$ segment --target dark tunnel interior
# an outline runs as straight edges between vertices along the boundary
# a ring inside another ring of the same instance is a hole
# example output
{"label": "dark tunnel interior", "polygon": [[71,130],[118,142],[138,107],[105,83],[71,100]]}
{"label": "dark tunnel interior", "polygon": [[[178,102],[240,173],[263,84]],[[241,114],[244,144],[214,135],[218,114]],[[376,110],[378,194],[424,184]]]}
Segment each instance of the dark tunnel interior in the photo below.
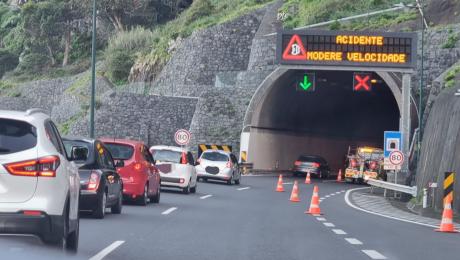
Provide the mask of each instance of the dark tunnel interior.
{"label": "dark tunnel interior", "polygon": [[[257,132],[270,132],[272,140],[278,136],[287,134],[298,136],[294,138],[284,138],[283,142],[270,141],[272,147],[275,142],[279,146],[284,145],[293,147],[297,144],[297,148],[286,148],[284,153],[267,159],[279,158],[286,168],[300,154],[315,154],[324,156],[328,161],[334,161],[337,168],[341,167],[340,163],[349,146],[366,145],[377,147],[383,147],[383,131],[398,130],[400,114],[396,100],[392,92],[385,82],[375,73],[371,73],[371,78],[377,81],[372,86],[371,91],[354,91],[354,71],[318,71],[290,70],[277,80],[261,105],[259,115],[253,123],[252,127]],[[298,85],[306,73],[314,73],[316,84],[315,90],[311,92],[300,91]],[[267,134],[267,138],[258,138],[259,143],[269,139]],[[296,141],[295,145],[285,143]],[[270,145],[266,145],[268,150]]]}

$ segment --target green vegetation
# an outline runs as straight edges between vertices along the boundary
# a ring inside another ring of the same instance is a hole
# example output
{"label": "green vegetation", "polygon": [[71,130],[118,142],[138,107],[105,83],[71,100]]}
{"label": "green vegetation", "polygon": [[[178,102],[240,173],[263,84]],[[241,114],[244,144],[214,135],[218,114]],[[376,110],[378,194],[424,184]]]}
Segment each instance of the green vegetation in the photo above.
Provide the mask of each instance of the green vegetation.
{"label": "green vegetation", "polygon": [[386,28],[400,24],[409,21],[417,19],[418,14],[415,10],[411,12],[404,12],[396,13],[394,12],[382,14],[378,16],[372,17],[365,21],[353,21],[349,24],[342,27],[342,29],[355,31],[364,30],[381,29]]}
{"label": "green vegetation", "polygon": [[285,27],[289,28],[293,28],[321,22],[343,18],[348,16],[360,14],[392,7],[393,4],[397,4],[401,2],[406,3],[412,1],[404,0],[286,0],[280,11],[288,15],[284,22]]}
{"label": "green vegetation", "polygon": [[442,48],[447,49],[454,48],[459,40],[460,38],[458,34],[451,29],[449,29],[449,34],[447,40],[443,45]]}
{"label": "green vegetation", "polygon": [[71,126],[75,124],[78,120],[86,115],[85,112],[81,112],[73,116],[68,120],[61,124],[60,124],[57,126],[59,131],[62,135],[67,135],[71,132],[70,131]]}
{"label": "green vegetation", "polygon": [[447,88],[451,88],[455,86],[456,82],[455,80],[456,78],[460,73],[460,65],[457,65],[449,71],[446,75],[444,79],[445,81],[445,87]]}

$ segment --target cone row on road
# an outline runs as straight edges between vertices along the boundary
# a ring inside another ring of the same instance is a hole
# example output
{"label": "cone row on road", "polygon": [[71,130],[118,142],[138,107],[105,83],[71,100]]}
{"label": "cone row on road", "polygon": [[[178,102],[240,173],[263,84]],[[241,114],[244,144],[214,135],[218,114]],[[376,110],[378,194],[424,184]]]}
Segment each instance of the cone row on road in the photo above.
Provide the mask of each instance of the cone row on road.
{"label": "cone row on road", "polygon": [[310,205],[309,210],[308,209],[305,213],[307,214],[318,215],[322,214],[319,206],[319,190],[318,186],[315,185],[314,187],[313,194]]}
{"label": "cone row on road", "polygon": [[283,192],[285,191],[283,185],[283,178],[281,174],[280,173],[279,178],[277,183],[276,192]]}
{"label": "cone row on road", "polygon": [[294,184],[291,194],[290,199],[291,202],[300,202],[299,194],[298,183],[299,182],[295,181]]}
{"label": "cone row on road", "polygon": [[305,183],[306,184],[311,184],[311,180],[310,173],[309,171],[306,176]]}
{"label": "cone row on road", "polygon": [[450,198],[444,202],[444,207],[440,228],[435,230],[435,231],[440,232],[453,233],[457,233],[460,231],[455,230],[453,220],[453,213],[451,203],[452,203],[452,199]]}

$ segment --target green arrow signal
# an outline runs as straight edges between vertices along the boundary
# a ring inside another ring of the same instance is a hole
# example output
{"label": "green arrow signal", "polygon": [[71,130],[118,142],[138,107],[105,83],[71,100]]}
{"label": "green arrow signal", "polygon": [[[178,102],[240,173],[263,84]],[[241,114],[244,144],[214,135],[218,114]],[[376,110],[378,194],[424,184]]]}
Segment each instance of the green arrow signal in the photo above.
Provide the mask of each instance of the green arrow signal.
{"label": "green arrow signal", "polygon": [[300,87],[305,91],[307,91],[311,86],[312,88],[312,82],[309,81],[308,76],[309,75],[304,75],[304,77],[303,82],[300,82]]}

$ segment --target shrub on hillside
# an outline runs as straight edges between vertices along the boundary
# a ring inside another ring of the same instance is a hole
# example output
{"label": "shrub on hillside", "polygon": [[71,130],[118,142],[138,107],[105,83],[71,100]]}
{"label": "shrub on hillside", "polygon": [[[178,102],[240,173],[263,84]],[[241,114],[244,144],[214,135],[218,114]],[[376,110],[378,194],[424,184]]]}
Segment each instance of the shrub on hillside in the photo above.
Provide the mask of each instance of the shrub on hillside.
{"label": "shrub on hillside", "polygon": [[195,0],[188,11],[186,17],[185,22],[186,24],[191,23],[195,21],[200,18],[211,15],[214,9],[214,8],[210,0]]}
{"label": "shrub on hillside", "polygon": [[26,54],[21,60],[18,67],[17,66],[17,71],[23,73],[39,73],[46,70],[47,69],[51,66],[51,59],[46,55],[39,53],[29,53],[31,54]]}
{"label": "shrub on hillside", "polygon": [[116,84],[123,84],[127,82],[131,67],[134,65],[135,57],[127,52],[121,50],[117,50],[111,53],[108,53],[107,58],[107,65],[108,75],[111,80]]}
{"label": "shrub on hillside", "polygon": [[5,72],[13,70],[16,68],[19,62],[19,57],[16,55],[4,49],[0,49],[0,79],[5,73]]}

